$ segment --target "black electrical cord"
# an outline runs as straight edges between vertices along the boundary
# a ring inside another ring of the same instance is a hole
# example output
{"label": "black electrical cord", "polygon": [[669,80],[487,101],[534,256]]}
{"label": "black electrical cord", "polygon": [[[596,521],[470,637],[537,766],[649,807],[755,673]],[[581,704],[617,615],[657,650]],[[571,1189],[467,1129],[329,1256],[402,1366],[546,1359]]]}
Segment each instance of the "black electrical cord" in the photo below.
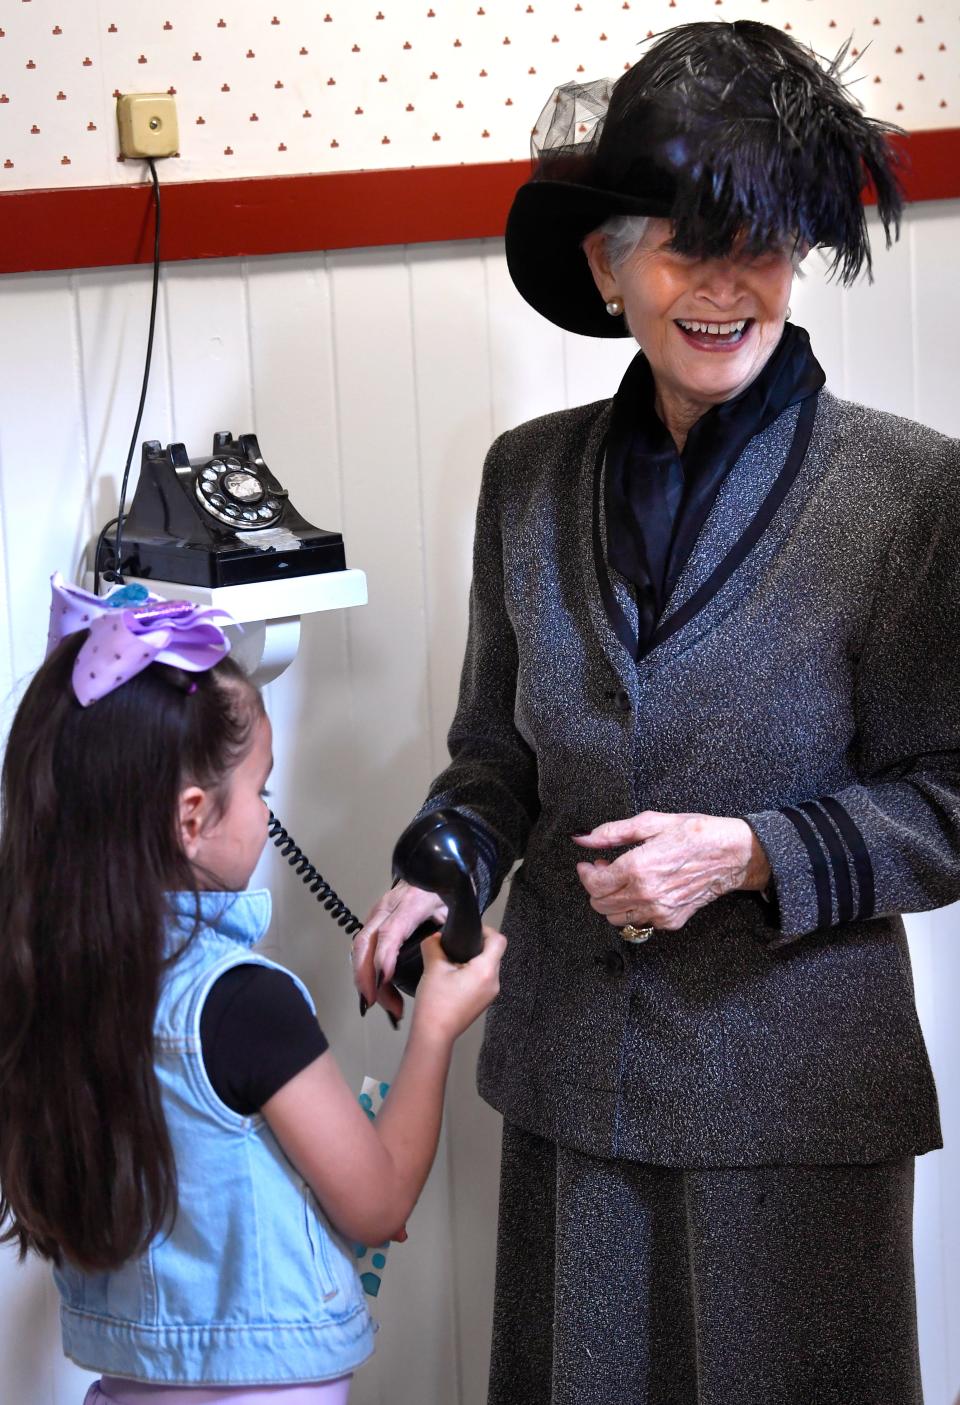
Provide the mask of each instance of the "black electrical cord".
{"label": "black electrical cord", "polygon": [[124,509],[132,460],[137,444],[149,380],[154,338],[159,283],[161,218],[160,188],[155,163],[152,158],[147,158],[153,186],[155,223],[152,293],[146,356],[138,410],[122,479],[118,516],[101,532],[97,545],[97,558],[95,564],[95,591],[99,590],[99,553],[107,529],[114,521],[117,527],[114,548],[115,557],[113,569],[103,572],[104,579],[122,584],[122,533],[125,516]]}
{"label": "black electrical cord", "polygon": [[98,535],[95,548],[94,559],[94,594],[99,596],[101,575],[100,566],[101,553],[106,536],[110,529],[119,522],[119,517],[113,517],[101,529]]}

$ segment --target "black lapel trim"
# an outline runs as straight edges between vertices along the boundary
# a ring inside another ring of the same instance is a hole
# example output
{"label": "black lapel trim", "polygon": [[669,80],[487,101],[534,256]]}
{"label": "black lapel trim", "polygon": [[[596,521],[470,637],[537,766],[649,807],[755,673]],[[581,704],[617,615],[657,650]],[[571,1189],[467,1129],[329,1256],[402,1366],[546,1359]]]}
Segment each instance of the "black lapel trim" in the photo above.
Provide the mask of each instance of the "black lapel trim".
{"label": "black lapel trim", "polygon": [[831,861],[837,902],[838,923],[845,923],[853,920],[854,912],[853,894],[849,862],[846,851],[840,837],[829,819],[814,802],[803,802],[797,807],[811,819],[827,849]]}
{"label": "black lapel trim", "polygon": [[604,435],[599,446],[594,473],[593,504],[593,546],[596,575],[607,618],[618,638],[632,659],[636,658],[637,646],[637,634],[616,597],[605,562],[601,530],[602,490],[602,479],[608,436]]}
{"label": "black lapel trim", "polygon": [[645,652],[649,652],[670,637],[697,615],[719,592],[756,544],[768,527],[794,482],[803,463],[812,433],[819,394],[812,394],[802,402],[791,446],[783,467],[763,502],[742,535],[706,580],[682,606],[656,629]]}
{"label": "black lapel trim", "polygon": [[793,823],[807,851],[811,864],[817,900],[817,930],[832,926],[832,899],[827,865],[811,824],[799,810],[787,806],[782,809],[782,813]]}
{"label": "black lapel trim", "polygon": [[843,805],[835,797],[822,797],[820,803],[835,822],[853,858],[859,890],[859,901],[856,915],[858,919],[870,919],[875,914],[875,892],[874,875],[869,852],[859,829]]}

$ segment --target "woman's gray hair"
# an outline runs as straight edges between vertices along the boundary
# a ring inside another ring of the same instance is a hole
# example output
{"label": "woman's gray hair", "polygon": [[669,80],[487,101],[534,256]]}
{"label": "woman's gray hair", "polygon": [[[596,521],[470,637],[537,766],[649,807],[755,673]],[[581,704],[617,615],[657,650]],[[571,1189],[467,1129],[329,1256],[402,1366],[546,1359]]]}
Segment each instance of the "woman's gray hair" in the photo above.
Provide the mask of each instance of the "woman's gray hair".
{"label": "woman's gray hair", "polygon": [[[634,215],[616,215],[610,217],[593,232],[604,236],[607,257],[612,268],[617,269],[630,259],[643,239],[650,221],[650,216]],[[795,244],[789,253],[795,274],[801,279],[804,275],[801,265],[805,252]]]}
{"label": "woman's gray hair", "polygon": [[629,259],[636,250],[643,238],[649,224],[649,217],[640,215],[616,215],[609,218],[593,232],[602,234],[605,240],[606,253],[611,267],[618,268]]}

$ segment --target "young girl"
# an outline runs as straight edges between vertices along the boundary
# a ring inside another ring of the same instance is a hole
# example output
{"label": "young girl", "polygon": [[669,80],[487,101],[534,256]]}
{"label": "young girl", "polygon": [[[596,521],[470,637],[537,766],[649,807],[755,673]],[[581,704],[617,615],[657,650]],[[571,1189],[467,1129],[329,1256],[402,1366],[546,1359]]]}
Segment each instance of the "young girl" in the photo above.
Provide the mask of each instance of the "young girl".
{"label": "young girl", "polygon": [[245,889],[266,840],[265,783],[271,768],[271,730],[258,692],[231,660],[214,612],[152,598],[135,609],[107,603],[54,579],[50,648],[14,719],[4,759],[0,897],[0,1223],[10,1221],[3,1237],[52,1261],[60,1298],[65,1351],[81,1366],[104,1373],[87,1395],[87,1405],[207,1405],[343,1405],[352,1371],[373,1351],[373,1331],[349,1242],[379,1243],[400,1231],[423,1186],[437,1146],[444,1087],[453,1041],[495,997],[503,937],[487,930],[482,954],[462,968],[444,960],[436,936],[424,942],[425,968],[401,1065],[376,1124],[367,1119],[327,1049],[308,992],[296,978],[250,949],[269,926],[270,893]]}

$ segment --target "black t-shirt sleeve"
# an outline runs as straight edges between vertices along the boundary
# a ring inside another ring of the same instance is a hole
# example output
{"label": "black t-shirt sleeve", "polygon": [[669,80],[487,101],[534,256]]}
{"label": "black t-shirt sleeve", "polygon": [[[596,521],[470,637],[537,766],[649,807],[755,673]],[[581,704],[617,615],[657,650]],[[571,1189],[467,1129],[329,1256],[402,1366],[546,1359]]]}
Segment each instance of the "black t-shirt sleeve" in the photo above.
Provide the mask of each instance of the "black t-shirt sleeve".
{"label": "black t-shirt sleeve", "polygon": [[306,1000],[289,975],[279,970],[254,964],[241,964],[228,970],[215,981],[206,998],[200,1020],[202,1055],[207,1074],[218,1097],[236,1113],[252,1115],[287,1082],[327,1049],[328,1043]]}

